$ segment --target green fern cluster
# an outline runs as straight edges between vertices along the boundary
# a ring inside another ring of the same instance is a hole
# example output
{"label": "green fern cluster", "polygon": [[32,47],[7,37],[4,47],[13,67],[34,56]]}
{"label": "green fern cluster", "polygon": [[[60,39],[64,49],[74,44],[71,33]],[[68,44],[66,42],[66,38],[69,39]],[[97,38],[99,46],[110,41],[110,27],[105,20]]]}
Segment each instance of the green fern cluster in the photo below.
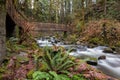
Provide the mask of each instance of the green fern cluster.
{"label": "green fern cluster", "polygon": [[86,80],[81,74],[75,75],[72,77],[67,76],[69,75],[61,74],[57,74],[57,73],[53,71],[49,71],[48,73],[46,72],[45,72],[38,71],[34,72],[32,76],[33,76],[33,80]]}
{"label": "green fern cluster", "polygon": [[75,65],[76,65],[74,61],[71,59],[70,58],[68,53],[64,53],[62,50],[58,50],[58,51],[54,53],[51,49],[47,48],[45,48],[45,50],[43,58],[43,65],[44,63],[47,67],[47,70],[50,71],[54,71],[58,73],[60,73],[60,72],[68,70],[69,68]]}
{"label": "green fern cluster", "polygon": [[33,80],[70,80],[70,79],[67,75],[61,74],[57,74],[57,73],[53,71],[49,71],[49,72],[50,73],[37,71],[33,73]]}
{"label": "green fern cluster", "polygon": [[18,44],[19,39],[17,38],[12,37],[8,40],[7,40],[6,44],[7,48],[7,51],[12,53],[15,52],[22,50],[24,50],[28,47],[24,46],[26,45]]}
{"label": "green fern cluster", "polygon": [[60,49],[57,49],[57,51],[55,51],[51,48],[45,47],[44,50],[44,56],[42,58],[42,64],[46,66],[47,69],[45,70],[38,70],[36,71],[32,74],[33,80],[86,80],[83,76],[79,75],[74,75],[71,77],[67,76],[70,74],[71,74],[68,69],[71,67],[75,66],[76,64],[73,59],[71,59],[69,55],[69,50],[68,53],[63,51],[60,47]]}

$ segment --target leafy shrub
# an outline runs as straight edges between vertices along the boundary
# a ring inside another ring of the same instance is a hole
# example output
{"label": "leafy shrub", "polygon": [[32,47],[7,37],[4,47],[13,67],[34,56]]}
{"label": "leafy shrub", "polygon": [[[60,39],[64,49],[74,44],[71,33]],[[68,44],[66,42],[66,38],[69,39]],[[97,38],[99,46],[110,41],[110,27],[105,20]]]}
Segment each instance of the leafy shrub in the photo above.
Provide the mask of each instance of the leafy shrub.
{"label": "leafy shrub", "polygon": [[77,74],[72,76],[71,79],[68,75],[62,74],[57,74],[57,73],[53,71],[49,71],[48,73],[46,72],[45,72],[38,71],[34,72],[32,76],[33,76],[33,80],[86,80],[81,74]]}
{"label": "leafy shrub", "polygon": [[48,73],[44,72],[37,71],[33,73],[33,80],[41,80],[45,79],[46,80],[50,80],[51,78],[51,77]]}
{"label": "leafy shrub", "polygon": [[10,52],[17,52],[17,51],[26,49],[26,46],[24,45],[18,44],[18,40],[20,39],[12,37],[8,40],[7,41],[6,43],[7,47],[7,51]]}
{"label": "leafy shrub", "polygon": [[99,38],[95,37],[96,38],[91,38],[89,41],[89,43],[96,44],[104,44],[104,41],[100,40]]}
{"label": "leafy shrub", "polygon": [[37,71],[33,73],[33,80],[70,80],[70,79],[67,75],[61,74],[57,74],[57,73],[53,71],[49,71],[49,72],[50,73]]}
{"label": "leafy shrub", "polygon": [[76,34],[72,34],[68,36],[66,40],[67,41],[68,41],[73,44],[77,41],[77,35]]}
{"label": "leafy shrub", "polygon": [[81,74],[77,74],[73,76],[72,79],[73,80],[86,80]]}
{"label": "leafy shrub", "polygon": [[43,62],[42,60],[43,64],[45,64],[47,66],[47,70],[50,71],[54,71],[58,73],[60,73],[60,72],[68,70],[68,68],[69,68],[75,65],[74,61],[71,59],[70,58],[68,53],[64,53],[62,50],[54,51],[51,49],[46,47],[45,50],[43,58]]}

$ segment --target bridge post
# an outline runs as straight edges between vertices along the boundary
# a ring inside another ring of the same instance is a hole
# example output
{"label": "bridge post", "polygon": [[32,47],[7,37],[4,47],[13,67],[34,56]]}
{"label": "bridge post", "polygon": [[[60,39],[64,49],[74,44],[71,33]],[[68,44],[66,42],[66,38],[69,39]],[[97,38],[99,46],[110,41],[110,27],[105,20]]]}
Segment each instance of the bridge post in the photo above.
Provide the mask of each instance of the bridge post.
{"label": "bridge post", "polygon": [[65,39],[67,36],[67,31],[64,31],[63,36]]}
{"label": "bridge post", "polygon": [[6,38],[5,40],[6,36],[5,34],[6,34],[5,28],[5,24],[6,14],[5,7],[4,6],[0,4],[0,63],[2,61],[5,56],[6,52],[5,42]]}

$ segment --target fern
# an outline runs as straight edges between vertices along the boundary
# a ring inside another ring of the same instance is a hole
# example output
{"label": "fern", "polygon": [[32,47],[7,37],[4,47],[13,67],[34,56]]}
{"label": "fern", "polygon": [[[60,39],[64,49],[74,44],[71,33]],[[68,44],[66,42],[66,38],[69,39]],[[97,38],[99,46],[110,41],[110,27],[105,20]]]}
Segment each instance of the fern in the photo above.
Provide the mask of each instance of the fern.
{"label": "fern", "polygon": [[61,74],[57,74],[57,73],[53,71],[49,71],[49,72],[50,73],[37,71],[33,73],[33,80],[70,80],[70,79],[67,75]]}
{"label": "fern", "polygon": [[81,74],[77,74],[73,76],[72,79],[73,80],[86,80],[86,78],[84,78]]}
{"label": "fern", "polygon": [[33,73],[33,80],[45,80],[43,79],[47,80],[50,80],[51,78],[51,77],[48,73],[44,72],[37,71]]}
{"label": "fern", "polygon": [[68,53],[63,53],[61,50],[59,51],[55,54],[53,52],[50,48],[46,47],[45,47],[44,51],[45,49],[44,53],[45,51],[43,58],[43,62],[46,66],[47,65],[48,70],[51,71],[55,71],[59,73],[60,72],[66,70],[71,67],[75,65],[74,61],[71,60]]}

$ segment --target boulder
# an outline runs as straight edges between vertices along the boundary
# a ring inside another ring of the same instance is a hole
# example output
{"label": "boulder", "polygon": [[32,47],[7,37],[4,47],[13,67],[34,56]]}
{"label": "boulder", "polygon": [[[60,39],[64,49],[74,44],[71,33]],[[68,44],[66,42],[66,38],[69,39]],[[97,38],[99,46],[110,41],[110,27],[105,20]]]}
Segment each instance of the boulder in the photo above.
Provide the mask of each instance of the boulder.
{"label": "boulder", "polygon": [[29,61],[28,54],[24,52],[20,52],[20,54],[16,56],[16,57],[18,61],[18,62],[23,63],[28,63]]}
{"label": "boulder", "polygon": [[78,50],[75,48],[73,48],[69,51],[72,52],[76,52]]}
{"label": "boulder", "polygon": [[77,41],[76,44],[79,45],[82,43],[79,41]]}
{"label": "boulder", "polygon": [[99,57],[98,56],[98,60],[102,60],[107,58],[105,57],[107,56],[103,55]]}
{"label": "boulder", "polygon": [[86,61],[86,63],[90,65],[97,66],[98,63],[95,61]]}
{"label": "boulder", "polygon": [[97,46],[97,45],[92,44],[88,44],[88,48],[93,48]]}
{"label": "boulder", "polygon": [[116,51],[119,55],[120,53],[120,47],[116,47]]}
{"label": "boulder", "polygon": [[114,53],[114,51],[110,48],[106,48],[102,51],[105,53]]}

